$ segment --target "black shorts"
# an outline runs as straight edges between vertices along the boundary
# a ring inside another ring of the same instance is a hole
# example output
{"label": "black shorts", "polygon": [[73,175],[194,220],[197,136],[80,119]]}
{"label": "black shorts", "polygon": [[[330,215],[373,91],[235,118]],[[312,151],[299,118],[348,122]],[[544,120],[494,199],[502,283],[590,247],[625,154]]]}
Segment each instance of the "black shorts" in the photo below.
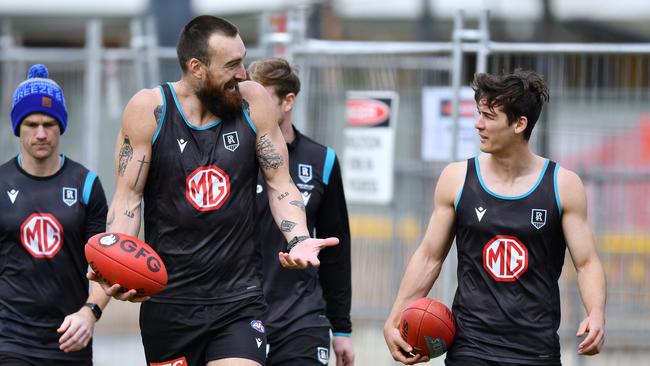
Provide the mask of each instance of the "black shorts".
{"label": "black shorts", "polygon": [[267,361],[267,366],[313,366],[327,365],[329,360],[330,340],[329,327],[316,327],[314,328],[307,328],[299,330],[282,339],[276,340],[269,345],[269,349]]}
{"label": "black shorts", "polygon": [[50,359],[29,357],[25,355],[4,352],[0,352],[0,365],[5,366],[92,366],[92,361],[86,361],[76,360],[72,361],[54,360]]}
{"label": "black shorts", "polygon": [[143,302],[140,311],[140,325],[145,354],[148,365],[177,364],[185,366],[204,365],[210,361],[226,358],[241,358],[256,361],[264,366],[266,358],[266,333],[261,320],[267,306],[262,295],[230,303],[208,305],[170,304]]}
{"label": "black shorts", "polygon": [[[465,356],[457,356],[453,357],[447,357],[445,360],[445,366],[464,366],[468,365],[477,366],[525,366],[524,364],[514,363],[508,363],[486,360],[473,357]],[[547,366],[561,366],[561,363],[552,363]]]}

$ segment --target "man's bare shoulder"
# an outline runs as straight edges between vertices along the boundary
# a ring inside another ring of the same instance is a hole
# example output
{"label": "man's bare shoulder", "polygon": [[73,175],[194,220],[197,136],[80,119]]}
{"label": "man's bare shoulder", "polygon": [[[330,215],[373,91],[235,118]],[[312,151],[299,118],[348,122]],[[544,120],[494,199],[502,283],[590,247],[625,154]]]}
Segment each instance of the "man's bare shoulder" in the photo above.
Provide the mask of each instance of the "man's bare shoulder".
{"label": "man's bare shoulder", "polygon": [[148,89],[142,89],[139,91],[132,97],[127,105],[127,108],[139,109],[142,108],[146,109],[151,107],[155,107],[162,104],[162,95],[159,88],[152,88]]}
{"label": "man's bare shoulder", "polygon": [[586,199],[585,195],[586,195],[583,183],[578,174],[570,170],[560,166],[558,170],[557,179],[557,186],[559,191],[560,201],[564,209],[571,207],[575,204],[580,204]]}
{"label": "man's bare shoulder", "polygon": [[456,200],[456,198],[460,192],[464,183],[467,169],[467,161],[462,161],[460,162],[454,162],[447,165],[441,173],[437,183],[436,192],[437,198],[444,200],[446,202],[453,204]]}
{"label": "man's bare shoulder", "polygon": [[125,108],[123,118],[123,122],[122,129],[134,135],[140,135],[144,139],[150,139],[154,134],[160,119],[161,111],[163,103],[163,99],[160,91],[157,87],[150,89],[143,89],[136,93],[130,100]]}

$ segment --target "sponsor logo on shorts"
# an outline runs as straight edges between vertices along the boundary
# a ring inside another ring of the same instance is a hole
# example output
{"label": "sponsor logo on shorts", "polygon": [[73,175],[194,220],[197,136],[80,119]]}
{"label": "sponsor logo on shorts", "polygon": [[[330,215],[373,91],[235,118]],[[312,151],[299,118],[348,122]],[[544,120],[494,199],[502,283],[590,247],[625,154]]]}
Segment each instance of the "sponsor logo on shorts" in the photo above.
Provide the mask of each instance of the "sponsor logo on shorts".
{"label": "sponsor logo on shorts", "polygon": [[189,365],[185,357],[181,357],[176,359],[167,361],[157,362],[153,362],[148,365],[152,366],[185,366]]}
{"label": "sponsor logo on shorts", "polygon": [[321,347],[317,347],[316,354],[317,352],[317,358],[320,363],[324,365],[328,365],[329,355],[329,349],[327,348]]}
{"label": "sponsor logo on shorts", "polygon": [[264,325],[263,325],[262,321],[258,320],[252,320],[250,324],[253,329],[261,333],[264,333],[265,331]]}
{"label": "sponsor logo on shorts", "polygon": [[25,249],[35,258],[52,258],[57,254],[61,247],[63,242],[63,227],[52,214],[44,213],[32,213],[22,224],[20,230],[20,236],[21,242]]}

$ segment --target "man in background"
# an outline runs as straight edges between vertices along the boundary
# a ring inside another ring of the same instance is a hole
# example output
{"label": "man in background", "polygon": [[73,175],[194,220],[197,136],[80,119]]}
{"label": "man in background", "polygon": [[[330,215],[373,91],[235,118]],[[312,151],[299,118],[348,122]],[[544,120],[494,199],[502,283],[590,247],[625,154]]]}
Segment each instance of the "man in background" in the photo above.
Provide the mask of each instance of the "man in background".
{"label": "man in background", "polygon": [[284,249],[284,236],[273,220],[266,195],[266,186],[262,177],[258,177],[257,202],[258,221],[257,248],[261,262],[263,289],[269,308],[265,321],[268,332],[269,351],[267,366],[303,366],[328,364],[331,328],[333,337],[332,344],[336,357],[336,366],[354,365],[354,355],[351,338],[350,308],[351,304],[351,283],[350,234],[347,210],[338,160],[333,149],[322,145],[301,134],[292,124],[292,112],[300,87],[300,79],[285,59],[272,58],[252,62],[248,69],[249,77],[266,88],[280,117],[279,126],[287,145],[291,177],[301,192],[301,198],[295,199],[289,203],[306,212],[309,232],[321,237],[337,237],[341,241],[338,246],[325,249],[318,255],[322,266],[299,271],[283,268],[277,260],[277,252]]}
{"label": "man in background", "polygon": [[48,78],[48,70],[44,65],[38,64],[30,68],[27,80],[18,85],[13,96],[11,117],[13,132],[20,140],[20,153],[0,167],[0,191],[2,195],[0,199],[0,364],[17,366],[38,365],[92,365],[92,339],[94,327],[109,299],[98,284],[90,287],[86,275],[88,265],[84,253],[84,245],[90,237],[105,230],[107,206],[102,185],[94,173],[60,153],[60,137],[67,128],[67,114],[63,91],[57,83]]}

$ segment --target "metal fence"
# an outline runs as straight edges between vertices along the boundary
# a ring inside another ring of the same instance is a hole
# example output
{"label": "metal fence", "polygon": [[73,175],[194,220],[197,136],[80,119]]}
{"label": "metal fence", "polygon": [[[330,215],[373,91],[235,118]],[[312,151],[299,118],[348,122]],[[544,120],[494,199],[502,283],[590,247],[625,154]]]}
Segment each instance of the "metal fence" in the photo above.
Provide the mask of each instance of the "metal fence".
{"label": "metal fence", "polygon": [[[551,89],[551,101],[545,109],[532,141],[535,150],[578,172],[586,186],[590,203],[589,215],[608,280],[607,341],[613,347],[650,347],[650,265],[650,44],[622,45],[556,44],[509,44],[490,42],[486,19],[482,20],[478,30],[465,30],[459,17],[453,40],[447,43],[397,43],[329,42],[296,38],[297,42],[288,45],[287,54],[298,68],[303,86],[296,111],[298,128],[343,154],[346,92],[350,90],[394,90],[400,95],[396,148],[394,201],[386,206],[349,205],[353,238],[353,317],[355,322],[378,325],[384,320],[391,306],[406,264],[421,239],[433,208],[433,191],[438,175],[448,161],[424,161],[421,156],[423,109],[422,89],[433,86],[455,89],[468,85],[475,71],[503,72],[519,68],[534,69],[544,74]],[[87,47],[83,49],[28,49],[3,42],[0,63],[2,92],[0,115],[9,121],[11,93],[33,62],[45,62],[50,69],[51,77],[63,85],[70,114],[70,128],[62,138],[63,152],[94,169],[102,180],[109,199],[113,192],[113,151],[123,107],[138,89],[159,84],[158,71],[177,67],[173,50],[156,47],[151,38],[141,34],[143,23],[133,22],[133,36],[144,41],[123,49],[104,49],[101,42],[101,23],[89,22]],[[565,340],[571,337],[583,315],[572,264],[568,258],[561,280],[563,318],[561,332]],[[455,289],[455,255],[452,250],[431,295],[449,302]],[[19,142],[13,136],[7,122],[0,129],[0,157],[3,161],[16,154]],[[253,59],[269,55],[273,47],[262,45],[248,53]],[[458,94],[454,95],[454,116],[458,115]]]}

